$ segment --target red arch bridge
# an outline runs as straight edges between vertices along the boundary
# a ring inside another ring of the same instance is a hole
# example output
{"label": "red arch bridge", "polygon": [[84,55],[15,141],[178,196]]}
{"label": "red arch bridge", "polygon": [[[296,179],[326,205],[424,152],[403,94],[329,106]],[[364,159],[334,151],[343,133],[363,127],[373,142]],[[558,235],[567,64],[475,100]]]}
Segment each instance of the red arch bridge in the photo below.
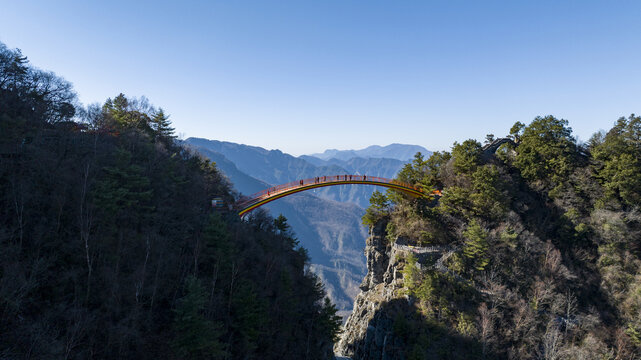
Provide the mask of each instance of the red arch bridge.
{"label": "red arch bridge", "polygon": [[334,175],[332,176],[323,176],[295,181],[280,185],[275,186],[249,196],[238,203],[240,209],[239,214],[241,216],[265,204],[283,197],[299,192],[320,187],[353,184],[370,185],[381,186],[394,189],[413,197],[441,196],[440,190],[435,190],[428,192],[418,187],[406,183],[391,179],[362,175]]}

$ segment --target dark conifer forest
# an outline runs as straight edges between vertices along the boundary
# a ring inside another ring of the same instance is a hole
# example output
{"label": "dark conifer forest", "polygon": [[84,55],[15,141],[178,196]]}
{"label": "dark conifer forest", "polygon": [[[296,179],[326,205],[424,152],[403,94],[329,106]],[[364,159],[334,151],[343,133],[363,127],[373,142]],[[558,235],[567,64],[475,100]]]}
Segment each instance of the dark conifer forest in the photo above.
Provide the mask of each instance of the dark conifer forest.
{"label": "dark conifer forest", "polygon": [[144,100],[120,94],[100,105],[81,107],[70,83],[54,74],[31,66],[26,57],[0,43],[0,359],[328,359],[340,324],[335,308],[325,297],[321,282],[305,268],[309,259],[284,218],[273,219],[261,212],[242,222],[234,211],[213,210],[211,200],[220,197],[227,206],[233,204],[236,195],[214,164],[189,151],[176,140],[167,113]]}

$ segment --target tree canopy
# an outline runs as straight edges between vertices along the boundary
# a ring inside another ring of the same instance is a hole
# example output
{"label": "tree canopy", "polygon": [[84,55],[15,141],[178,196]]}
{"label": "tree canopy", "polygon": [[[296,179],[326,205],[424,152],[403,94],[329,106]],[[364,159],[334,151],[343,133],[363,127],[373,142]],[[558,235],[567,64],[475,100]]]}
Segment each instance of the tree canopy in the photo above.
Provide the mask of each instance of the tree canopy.
{"label": "tree canopy", "polygon": [[[610,131],[595,134],[586,146],[577,144],[567,121],[550,116],[537,117],[528,124],[517,122],[509,131],[509,140],[494,154],[474,139],[454,144],[450,154],[436,153],[426,160],[420,153],[399,174],[397,179],[443,190],[438,200],[416,199],[397,195],[385,197],[385,216],[372,217],[372,230],[378,236],[386,236],[391,242],[429,248],[404,251],[402,247],[393,247],[396,260],[390,260],[384,278],[401,270],[403,281],[398,293],[408,298],[393,298],[408,307],[402,312],[395,308],[389,312],[396,318],[390,344],[403,344],[396,349],[408,358],[423,359],[441,351],[452,358],[554,359],[605,358],[615,359],[636,358],[641,355],[641,279],[638,272],[641,267],[641,214],[641,117],[632,115],[618,120]],[[381,202],[377,193],[367,213],[375,213]],[[462,351],[461,337],[470,341]],[[496,140],[489,135],[486,142]]]}
{"label": "tree canopy", "polygon": [[327,301],[321,281],[306,269],[310,257],[299,246],[284,218],[272,219],[264,214],[241,222],[236,214],[210,208],[211,199],[219,197],[232,204],[235,198],[230,184],[214,164],[176,143],[168,116],[143,98],[136,99],[120,94],[101,105],[80,108],[69,82],[30,66],[19,50],[10,50],[0,44],[0,253],[0,358],[21,358],[252,359],[327,359],[340,325],[334,305]]}
{"label": "tree canopy", "polygon": [[598,178],[605,188],[607,196],[619,199],[629,206],[634,206],[641,203],[641,117],[632,115],[627,118],[620,118],[612,129],[601,139],[595,137],[591,149]]}
{"label": "tree canopy", "polygon": [[[578,154],[575,139],[571,136],[572,130],[568,125],[568,121],[550,116],[535,118],[529,125],[524,128],[523,133],[519,137],[517,152],[514,164],[524,178],[531,181],[538,180],[550,185],[555,186],[568,178],[578,161]],[[518,122],[513,129],[522,127]]]}

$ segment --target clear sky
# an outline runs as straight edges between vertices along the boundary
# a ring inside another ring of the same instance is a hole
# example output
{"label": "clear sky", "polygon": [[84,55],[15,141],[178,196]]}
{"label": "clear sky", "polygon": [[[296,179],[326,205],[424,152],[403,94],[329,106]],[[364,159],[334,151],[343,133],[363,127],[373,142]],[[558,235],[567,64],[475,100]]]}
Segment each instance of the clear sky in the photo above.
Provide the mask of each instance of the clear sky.
{"label": "clear sky", "polygon": [[301,0],[283,1],[67,1],[0,0],[0,40],[11,48],[20,48],[35,66],[52,71],[72,82],[83,104],[101,102],[122,92],[129,96],[144,96],[170,114],[178,133],[283,150],[296,155],[318,152],[328,148],[349,149],[394,143],[419,144],[431,150],[448,150],[453,142],[469,138],[484,139],[485,134],[505,135],[516,120],[527,123],[536,116],[551,114],[568,120],[579,140],[587,140],[593,132],[611,127],[618,117],[641,112],[641,1],[454,1]]}

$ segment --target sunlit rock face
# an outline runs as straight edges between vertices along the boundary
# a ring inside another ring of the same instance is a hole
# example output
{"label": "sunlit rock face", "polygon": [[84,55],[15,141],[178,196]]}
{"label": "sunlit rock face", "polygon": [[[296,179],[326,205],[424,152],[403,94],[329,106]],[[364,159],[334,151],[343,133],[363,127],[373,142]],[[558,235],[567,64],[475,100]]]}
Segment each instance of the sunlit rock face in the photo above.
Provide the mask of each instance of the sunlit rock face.
{"label": "sunlit rock face", "polygon": [[379,223],[370,229],[370,234],[367,240],[365,250],[368,272],[360,287],[362,292],[356,297],[353,311],[347,320],[341,338],[334,348],[336,354],[357,359],[403,359],[401,352],[403,345],[402,340],[394,336],[394,322],[397,315],[407,313],[410,305],[407,299],[402,293],[402,276],[399,270],[403,266],[398,261],[397,251],[385,237],[385,223]]}

